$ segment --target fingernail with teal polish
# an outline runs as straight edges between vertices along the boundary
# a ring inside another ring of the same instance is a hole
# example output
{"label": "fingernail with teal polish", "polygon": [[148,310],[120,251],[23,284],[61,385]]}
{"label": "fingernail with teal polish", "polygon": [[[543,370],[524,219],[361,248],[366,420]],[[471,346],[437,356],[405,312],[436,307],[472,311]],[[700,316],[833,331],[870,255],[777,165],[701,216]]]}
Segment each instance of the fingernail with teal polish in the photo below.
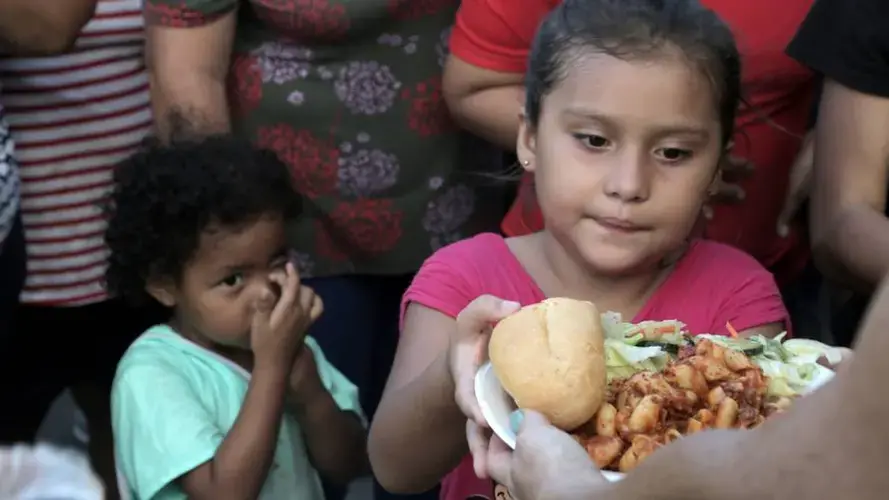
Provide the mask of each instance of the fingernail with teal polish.
{"label": "fingernail with teal polish", "polygon": [[510,421],[510,425],[513,431],[517,433],[522,422],[525,417],[521,409],[513,411],[510,415],[509,419]]}

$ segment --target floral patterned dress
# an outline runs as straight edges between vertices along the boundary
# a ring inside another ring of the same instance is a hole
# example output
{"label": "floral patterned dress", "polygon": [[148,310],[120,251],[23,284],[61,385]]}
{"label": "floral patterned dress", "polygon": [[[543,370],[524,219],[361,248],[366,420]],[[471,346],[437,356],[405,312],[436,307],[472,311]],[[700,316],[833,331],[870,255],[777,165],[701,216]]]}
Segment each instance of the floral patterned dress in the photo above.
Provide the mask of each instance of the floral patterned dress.
{"label": "floral patterned dress", "polygon": [[450,29],[460,0],[147,0],[146,22],[174,27],[200,26],[238,8],[238,24],[229,81],[233,129],[261,146],[275,151],[289,166],[297,189],[303,196],[303,215],[291,224],[290,238],[301,259],[301,273],[312,276],[352,274],[390,275],[412,273],[437,248],[481,231],[495,229],[504,212],[505,198],[490,170],[500,163],[498,152],[463,134],[450,120],[441,92],[441,79]]}

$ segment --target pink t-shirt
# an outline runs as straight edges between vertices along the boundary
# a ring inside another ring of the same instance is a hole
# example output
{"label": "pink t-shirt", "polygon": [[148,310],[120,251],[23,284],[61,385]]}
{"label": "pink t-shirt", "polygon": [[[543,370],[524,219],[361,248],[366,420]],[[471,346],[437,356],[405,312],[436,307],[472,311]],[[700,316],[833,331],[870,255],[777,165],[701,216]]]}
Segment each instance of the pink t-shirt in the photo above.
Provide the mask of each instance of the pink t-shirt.
{"label": "pink t-shirt", "polygon": [[[727,334],[726,321],[739,331],[781,321],[790,330],[789,318],[773,276],[753,258],[734,248],[713,241],[696,240],[670,274],[632,321],[677,319],[685,323],[691,333]],[[496,234],[486,233],[442,248],[424,263],[402,299],[402,320],[408,304],[415,302],[453,317],[480,295],[487,294],[526,305],[543,301],[546,297],[511,251],[503,238]],[[476,478],[468,457],[442,481],[441,498],[445,500],[465,500],[469,498],[493,498],[493,484]]]}

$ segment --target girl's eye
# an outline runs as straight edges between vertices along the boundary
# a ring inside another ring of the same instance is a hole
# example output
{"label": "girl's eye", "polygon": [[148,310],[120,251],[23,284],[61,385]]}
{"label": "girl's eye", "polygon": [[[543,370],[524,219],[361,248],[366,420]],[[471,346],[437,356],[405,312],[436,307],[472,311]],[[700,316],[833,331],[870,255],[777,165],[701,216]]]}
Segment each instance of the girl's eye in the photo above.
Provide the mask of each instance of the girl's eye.
{"label": "girl's eye", "polygon": [[584,145],[586,147],[590,149],[599,149],[607,147],[609,145],[609,141],[605,138],[601,136],[595,135],[585,134],[581,134],[576,136]]}
{"label": "girl's eye", "polygon": [[677,148],[661,148],[654,153],[663,160],[669,162],[678,162],[686,159],[691,156],[691,151],[681,149]]}
{"label": "girl's eye", "polygon": [[243,280],[243,275],[239,273],[235,274],[232,274],[221,281],[221,284],[227,287],[235,287],[241,284]]}

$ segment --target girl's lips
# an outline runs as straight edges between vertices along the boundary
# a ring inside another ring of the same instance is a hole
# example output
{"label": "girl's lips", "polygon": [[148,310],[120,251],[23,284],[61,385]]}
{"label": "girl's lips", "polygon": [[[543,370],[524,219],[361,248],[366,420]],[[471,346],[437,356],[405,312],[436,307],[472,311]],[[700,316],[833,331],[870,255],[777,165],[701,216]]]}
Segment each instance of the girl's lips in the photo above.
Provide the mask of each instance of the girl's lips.
{"label": "girl's lips", "polygon": [[610,230],[618,232],[628,233],[632,233],[646,230],[647,228],[633,223],[625,219],[612,218],[608,217],[603,218],[595,217],[593,219],[600,225]]}

